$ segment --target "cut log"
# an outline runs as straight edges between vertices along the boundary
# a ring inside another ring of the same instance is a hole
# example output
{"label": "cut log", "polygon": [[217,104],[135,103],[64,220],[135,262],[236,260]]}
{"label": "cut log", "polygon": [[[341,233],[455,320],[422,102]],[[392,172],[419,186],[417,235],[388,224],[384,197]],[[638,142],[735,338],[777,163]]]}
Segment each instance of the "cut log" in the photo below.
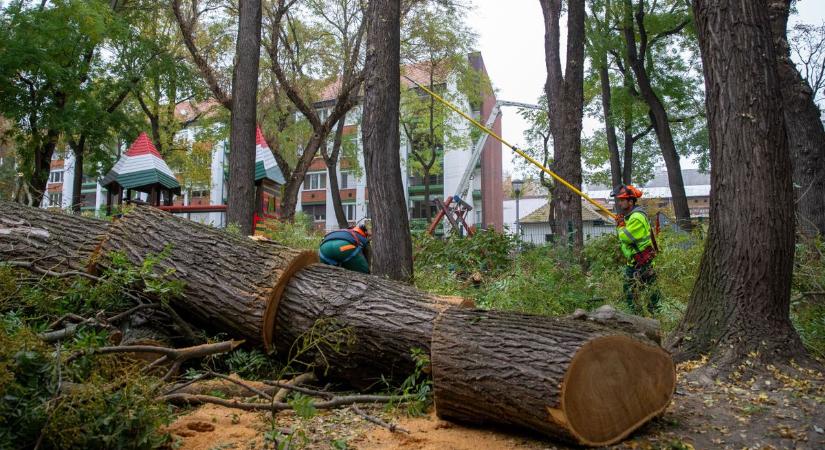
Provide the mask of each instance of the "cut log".
{"label": "cut log", "polygon": [[675,367],[669,354],[661,348],[627,334],[589,322],[502,312],[451,308],[440,315],[435,325],[432,344],[432,359],[435,406],[439,417],[463,422],[505,424],[531,429],[556,438],[583,445],[600,446],[616,443],[643,424],[665,410],[675,389]]}
{"label": "cut log", "polygon": [[86,271],[90,265],[90,259],[95,253],[109,225],[109,222],[35,208],[0,200],[0,261],[15,261],[32,263],[34,267],[55,272],[61,272],[69,270]]}
{"label": "cut log", "polygon": [[[414,371],[416,363],[411,354],[412,349],[418,348],[429,354],[433,323],[438,314],[451,306],[472,305],[472,301],[456,297],[442,297],[425,293],[405,284],[378,277],[363,274],[316,263],[296,273],[288,283],[279,307],[275,329],[277,353],[285,358],[292,356],[304,345],[302,341],[319,324],[323,324],[325,332],[345,329],[349,331],[347,342],[341,342],[340,352],[327,345],[312,349],[303,354],[299,361],[313,365],[321,376],[328,369],[327,375],[345,380],[357,388],[364,389],[377,386],[383,378],[396,382],[402,381]],[[315,340],[320,330],[315,329]]]}
{"label": "cut log", "polygon": [[133,264],[142,264],[150,253],[159,254],[166,251],[165,257],[158,261],[154,268],[157,273],[166,273],[168,278],[184,282],[184,298],[172,302],[173,307],[187,313],[187,320],[191,319],[212,330],[226,332],[236,338],[242,338],[254,343],[262,343],[268,351],[272,349],[272,332],[278,305],[286,283],[296,271],[318,260],[316,252],[293,249],[272,243],[262,244],[245,237],[236,236],[220,230],[172,215],[148,206],[137,206],[111,226],[102,246],[102,252],[122,252]]}

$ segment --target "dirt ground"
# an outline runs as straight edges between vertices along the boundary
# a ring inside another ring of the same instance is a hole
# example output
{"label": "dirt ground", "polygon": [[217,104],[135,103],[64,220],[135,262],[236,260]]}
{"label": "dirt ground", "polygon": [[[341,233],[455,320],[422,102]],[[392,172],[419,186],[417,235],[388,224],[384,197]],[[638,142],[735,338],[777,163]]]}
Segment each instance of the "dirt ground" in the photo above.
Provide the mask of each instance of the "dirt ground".
{"label": "dirt ground", "polygon": [[[768,366],[768,374],[757,378],[741,375],[750,372],[747,363],[727,382],[713,381],[700,361],[678,366],[678,382],[673,401],[665,413],[640,429],[613,449],[825,449],[825,378],[820,372],[798,368],[784,372]],[[278,413],[274,422],[269,414],[251,413],[206,404],[180,417],[168,428],[179,449],[252,449],[277,448],[274,442],[290,442],[289,448],[330,449],[432,449],[469,450],[570,448],[526,432],[496,428],[472,428],[438,419],[434,413],[420,417],[408,417],[398,412],[388,414],[380,407],[364,408],[369,413],[395,423],[410,433],[393,432],[367,422],[348,408],[322,412],[309,419],[302,419],[291,412]],[[290,438],[283,431],[292,432]]]}

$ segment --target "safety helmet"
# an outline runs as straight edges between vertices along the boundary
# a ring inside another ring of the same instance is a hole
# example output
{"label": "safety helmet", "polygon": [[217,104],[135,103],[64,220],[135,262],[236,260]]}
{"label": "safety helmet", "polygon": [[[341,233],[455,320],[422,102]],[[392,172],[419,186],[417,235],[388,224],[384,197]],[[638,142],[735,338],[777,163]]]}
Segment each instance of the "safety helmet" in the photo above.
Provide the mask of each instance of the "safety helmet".
{"label": "safety helmet", "polygon": [[352,227],[355,231],[367,238],[370,237],[370,233],[367,227],[367,225],[362,223],[356,226]]}
{"label": "safety helmet", "polygon": [[638,199],[643,195],[642,191],[635,187],[631,185],[620,185],[613,189],[613,190],[609,196],[617,198],[634,199]]}

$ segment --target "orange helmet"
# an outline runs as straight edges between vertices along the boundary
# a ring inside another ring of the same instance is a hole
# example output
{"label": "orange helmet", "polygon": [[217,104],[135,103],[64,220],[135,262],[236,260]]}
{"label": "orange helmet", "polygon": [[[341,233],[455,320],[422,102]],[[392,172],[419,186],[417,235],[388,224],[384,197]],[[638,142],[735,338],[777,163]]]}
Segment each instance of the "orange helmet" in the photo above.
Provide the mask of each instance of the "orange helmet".
{"label": "orange helmet", "polygon": [[611,197],[620,198],[631,199],[629,198],[638,199],[643,195],[642,191],[635,187],[631,185],[620,185],[614,189],[611,193]]}

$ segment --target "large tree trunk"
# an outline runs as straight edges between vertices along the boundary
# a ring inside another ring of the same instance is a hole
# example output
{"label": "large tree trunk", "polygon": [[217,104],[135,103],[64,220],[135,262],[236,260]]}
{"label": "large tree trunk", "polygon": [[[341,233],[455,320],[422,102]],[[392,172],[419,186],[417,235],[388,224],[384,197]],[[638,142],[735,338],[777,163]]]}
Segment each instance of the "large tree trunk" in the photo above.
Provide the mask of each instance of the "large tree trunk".
{"label": "large tree trunk", "polygon": [[253,217],[255,210],[255,190],[254,186],[255,156],[256,113],[262,13],[261,0],[240,0],[239,5],[239,22],[236,49],[237,63],[233,72],[229,167],[230,171],[227,203],[227,223],[237,223],[244,235],[253,234]]}
{"label": "large tree trunk", "polygon": [[785,133],[776,64],[766,0],[744,2],[695,0],[694,10],[704,69],[711,163],[711,195],[709,231],[700,269],[685,315],[669,339],[678,360],[710,353],[713,361],[725,372],[751,355],[761,360],[782,362],[806,354],[789,318],[790,291],[794,248],[793,216],[794,212],[791,162]]}
{"label": "large tree trunk", "polygon": [[411,281],[413,276],[412,247],[408,215],[401,176],[399,122],[400,78],[400,0],[374,0],[369,3],[367,14],[369,34],[367,40],[365,68],[365,92],[363,104],[362,129],[363,147],[371,217],[373,225],[372,254],[371,269],[374,274],[401,281]]}
{"label": "large tree trunk", "polygon": [[769,13],[777,61],[777,67],[789,147],[793,166],[793,180],[796,188],[797,224],[800,230],[808,236],[825,233],[825,131],[820,116],[820,110],[814,102],[812,89],[802,77],[790,57],[790,49],[787,39],[787,24],[791,0],[779,0],[770,3]]}
{"label": "large tree trunk", "polygon": [[411,353],[413,349],[421,349],[425,355],[429,354],[433,323],[438,314],[448,307],[462,304],[472,306],[472,301],[431,295],[411,287],[379,277],[370,276],[330,266],[317,264],[308,267],[295,274],[289,282],[279,305],[275,328],[277,352],[282,359],[294,359],[302,348],[307,351],[296,360],[313,368],[320,374],[327,373],[335,378],[346,380],[357,388],[383,387],[382,378],[398,384],[412,373],[417,364]]}
{"label": "large tree trunk", "polygon": [[[580,190],[582,183],[581,152],[581,136],[583,109],[583,80],[585,28],[585,1],[568,1],[568,9],[566,63],[564,74],[562,72],[560,58],[560,18],[562,7],[562,0],[540,0],[545,22],[545,56],[547,71],[545,91],[548,100],[550,129],[553,136],[554,148],[554,158],[553,169],[562,178]],[[556,182],[552,188],[553,234],[564,242],[570,239],[570,232],[574,232],[573,243],[576,249],[581,249],[583,245],[581,207],[581,199],[573,192]]]}
{"label": "large tree trunk", "polygon": [[184,282],[184,299],[172,302],[172,306],[186,312],[194,320],[208,328],[229,333],[255,343],[262,343],[267,349],[271,349],[275,316],[286,284],[294,273],[317,260],[316,252],[295,250],[272,243],[260,244],[246,237],[235,236],[195,222],[173,216],[154,208],[140,206],[129,212],[111,226],[102,247],[102,252],[121,251],[133,264],[144,264],[150,253],[166,255],[155,263],[154,270],[161,274],[171,269],[167,278]]}
{"label": "large tree trunk", "polygon": [[37,208],[25,207],[17,203],[0,201],[0,261],[14,261],[30,263],[38,269],[59,272],[67,270],[85,271],[94,265],[93,257],[109,226],[109,222],[90,219],[75,215],[56,213]]}
{"label": "large tree trunk", "polygon": [[675,146],[667,112],[661,100],[654,90],[646,68],[647,50],[649,49],[644,20],[644,0],[639,0],[638,9],[635,15],[636,25],[639,30],[640,36],[639,49],[637,49],[636,32],[634,25],[631,0],[624,0],[624,35],[629,63],[635,75],[641,96],[649,107],[651,119],[665,163],[671,196],[677,223],[683,228],[688,230],[692,228],[687,200],[681,171],[680,158]]}
{"label": "large tree trunk", "polygon": [[474,423],[498,423],[533,429],[544,434],[582,445],[602,446],[616,443],[666,408],[675,389],[675,368],[670,355],[652,342],[637,339],[594,324],[568,319],[541,317],[514,313],[450,308],[436,322],[432,342],[432,361],[435,405],[439,417]]}
{"label": "large tree trunk", "polygon": [[[120,250],[132,263],[141,264],[154,259],[153,270],[185,283],[184,297],[170,303],[209,328],[267,345],[273,341],[281,358],[310,365],[319,373],[326,373],[360,388],[379,386],[380,380],[401,381],[417,367],[411,350],[420,348],[423,356],[431,355],[439,415],[460,420],[515,425],[587,445],[600,445],[615,442],[660,412],[668,403],[674,387],[673,364],[667,353],[648,339],[580,320],[469,310],[455,307],[468,305],[466,301],[428,294],[396,281],[317,264],[315,254],[229,234],[147,207],[137,207],[110,226],[99,254]],[[102,239],[99,221],[66,216],[85,225],[76,229],[51,228],[56,240],[84,236],[90,242]],[[48,215],[58,220],[64,216],[29,208],[25,213],[38,220],[34,230],[40,233],[52,226]],[[0,248],[4,248],[6,234],[0,233]],[[37,249],[26,247],[20,251],[39,254]],[[162,258],[153,258],[149,253],[164,253]],[[641,331],[630,325],[632,334]]]}

